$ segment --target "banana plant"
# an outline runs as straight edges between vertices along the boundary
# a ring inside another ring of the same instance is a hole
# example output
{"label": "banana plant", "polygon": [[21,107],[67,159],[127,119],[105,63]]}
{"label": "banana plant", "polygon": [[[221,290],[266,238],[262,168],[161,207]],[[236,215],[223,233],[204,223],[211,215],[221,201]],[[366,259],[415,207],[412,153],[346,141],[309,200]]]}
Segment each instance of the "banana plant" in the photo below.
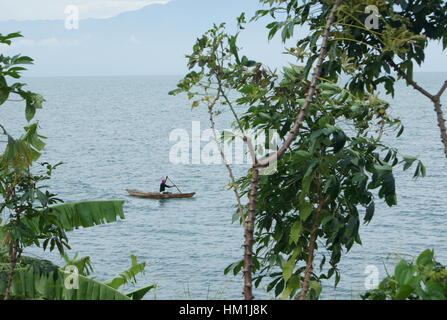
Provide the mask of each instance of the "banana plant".
{"label": "banana plant", "polygon": [[[21,72],[27,69],[23,66],[34,63],[30,57],[18,55],[11,57],[0,55],[0,107],[7,102],[24,102],[26,121],[30,124],[24,128],[26,132],[19,138],[14,138],[1,123],[0,126],[0,136],[6,138],[4,152],[0,153],[0,213],[5,215],[5,221],[0,221],[0,294],[5,299],[13,298],[48,299],[140,299],[155,286],[149,286],[130,293],[129,296],[116,290],[123,284],[134,281],[136,274],[143,271],[145,264],[138,264],[132,256],[132,267],[108,285],[88,278],[83,274],[77,274],[79,289],[69,291],[64,284],[66,271],[44,260],[35,260],[22,256],[24,248],[33,245],[52,251],[56,248],[63,257],[66,249],[70,249],[66,232],[82,227],[86,228],[101,224],[114,222],[119,218],[124,219],[123,208],[124,201],[90,201],[65,203],[40,183],[50,180],[53,170],[61,164],[52,165],[48,163],[41,163],[47,172],[36,172],[37,162],[45,146],[44,139],[38,132],[38,123],[31,123],[38,109],[42,109],[45,98],[24,88],[27,84],[14,82],[21,77]],[[10,45],[15,38],[23,37],[19,32],[5,35],[0,34],[0,45]],[[11,96],[19,96],[21,100],[12,100]]]}
{"label": "banana plant", "polygon": [[[70,273],[71,267],[77,264],[72,259],[71,263],[63,268],[48,261],[24,256],[18,260],[10,290],[10,295],[11,299],[56,300],[140,300],[150,291],[157,288],[157,284],[152,284],[128,293],[124,293],[118,290],[123,285],[129,283],[135,284],[136,280],[136,275],[144,271],[146,263],[138,263],[136,257],[132,255],[132,265],[129,269],[118,275],[114,278],[104,283],[88,277],[80,269],[78,273]],[[5,280],[8,272],[8,252],[4,248],[0,250],[0,280]],[[6,286],[6,281],[0,281],[0,293],[5,292]],[[0,299],[5,297],[0,294]]]}
{"label": "banana plant", "polygon": [[[147,263],[138,263],[135,256],[131,255],[132,263],[130,268],[107,282],[103,283],[88,277],[89,272],[87,266],[91,267],[90,260],[86,258],[78,259],[69,259],[66,254],[61,253],[69,264],[63,268],[57,266],[48,261],[30,258],[25,256],[18,257],[9,290],[10,298],[21,299],[77,300],[141,300],[148,292],[157,288],[157,284],[152,284],[128,293],[123,293],[117,290],[125,284],[136,285],[136,275],[143,272]],[[57,226],[68,232],[81,227],[87,228],[106,223],[114,222],[119,218],[124,219],[123,208],[124,201],[91,201],[87,202],[68,203],[49,207],[47,211],[42,211],[38,214],[21,219],[21,230],[27,230],[28,240],[22,242],[25,246],[35,244],[40,245],[39,238],[45,238],[42,248],[46,249],[50,243],[50,251],[56,246],[63,249],[61,244],[56,238],[48,238],[48,230]],[[10,247],[6,245],[10,242],[11,232],[11,225],[6,224],[0,227],[0,298],[6,289],[10,263]],[[76,288],[67,284],[67,279],[71,278],[76,278],[77,284]],[[69,266],[74,266],[79,273],[75,275],[69,273]],[[82,263],[84,267],[79,268]]]}
{"label": "banana plant", "polygon": [[[46,250],[49,244],[51,252],[56,245],[62,255],[64,251],[63,245],[69,248],[65,233],[81,227],[86,228],[107,223],[116,222],[118,218],[125,219],[123,211],[124,200],[111,200],[109,201],[90,201],[66,203],[49,207],[45,210],[41,210],[29,215],[23,216],[18,225],[13,225],[11,222],[0,226],[0,246],[5,245],[10,242],[12,235],[21,237],[21,240],[24,246],[36,245],[41,246]],[[63,233],[60,238],[56,237],[57,232]],[[44,240],[42,244],[40,240]]]}

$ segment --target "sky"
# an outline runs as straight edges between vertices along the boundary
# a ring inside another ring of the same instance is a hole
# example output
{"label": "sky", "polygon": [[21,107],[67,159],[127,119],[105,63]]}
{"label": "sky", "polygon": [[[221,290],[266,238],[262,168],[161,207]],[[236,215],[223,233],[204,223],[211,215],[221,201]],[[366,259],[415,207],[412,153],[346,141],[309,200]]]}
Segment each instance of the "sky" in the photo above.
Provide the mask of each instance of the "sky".
{"label": "sky", "polygon": [[[215,23],[227,22],[230,33],[234,31],[236,18],[244,11],[249,18],[261,7],[258,0],[37,0],[0,0],[0,34],[20,31],[25,37],[15,41],[11,47],[0,46],[0,54],[15,54],[19,53],[33,57],[35,62],[27,74],[33,76],[103,76],[126,75],[181,75],[187,72],[185,55],[190,52],[195,40]],[[248,57],[257,61],[261,61],[273,68],[279,68],[293,60],[282,53],[284,47],[278,38],[268,42],[266,26],[268,19],[249,25],[240,38],[240,44]],[[432,43],[428,49],[426,63],[415,71],[440,71],[447,72],[447,51],[443,52],[440,44]],[[296,33],[296,37],[307,34],[303,31]]]}
{"label": "sky", "polygon": [[80,19],[93,18],[104,19],[111,18],[123,12],[138,10],[146,6],[153,4],[166,4],[170,0],[37,0],[2,0],[0,15],[0,21],[15,20],[23,21],[24,20],[65,20],[67,14],[65,11],[67,7],[73,5],[79,7]]}

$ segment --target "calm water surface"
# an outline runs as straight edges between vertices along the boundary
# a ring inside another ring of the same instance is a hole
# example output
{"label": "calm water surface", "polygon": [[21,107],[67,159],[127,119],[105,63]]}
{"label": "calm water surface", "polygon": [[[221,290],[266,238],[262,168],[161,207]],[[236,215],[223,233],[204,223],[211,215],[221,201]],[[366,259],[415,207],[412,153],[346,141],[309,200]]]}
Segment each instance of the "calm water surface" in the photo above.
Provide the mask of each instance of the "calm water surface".
{"label": "calm water surface", "polygon": [[[147,261],[147,273],[139,279],[138,286],[158,282],[157,299],[210,299],[223,289],[222,299],[241,299],[242,277],[224,276],[223,269],[242,257],[243,230],[241,226],[231,223],[235,202],[233,193],[222,188],[228,183],[227,172],[222,165],[174,165],[169,162],[169,152],[174,143],[169,141],[171,131],[178,128],[186,130],[191,135],[192,121],[200,121],[202,130],[209,128],[208,117],[205,109],[190,111],[190,105],[185,97],[170,97],[167,93],[175,87],[177,77],[92,77],[88,78],[33,78],[26,80],[32,90],[40,93],[46,98],[45,110],[38,111],[37,118],[41,126],[41,134],[49,138],[43,160],[55,163],[63,161],[64,165],[58,168],[51,183],[51,189],[66,201],[126,199],[125,208],[126,219],[115,223],[68,233],[73,254],[78,251],[81,256],[90,256],[94,267],[94,276],[99,280],[106,280],[130,267],[130,254],[136,255],[140,261]],[[374,219],[370,225],[361,227],[363,246],[356,246],[340,262],[342,278],[338,288],[334,290],[332,281],[328,282],[323,297],[327,299],[344,299],[357,298],[359,292],[364,292],[365,268],[369,265],[376,265],[380,271],[380,278],[385,276],[383,263],[391,263],[386,257],[394,253],[414,255],[427,248],[435,248],[439,262],[447,263],[447,161],[443,155],[435,113],[429,100],[401,83],[392,104],[394,115],[401,118],[407,129],[400,139],[388,138],[402,153],[421,157],[427,168],[427,177],[416,181],[412,179],[412,172],[397,172],[398,206],[391,209],[382,204],[378,205]],[[157,191],[160,179],[166,175],[171,176],[184,192],[197,192],[194,199],[162,201],[133,198],[126,196],[125,188]],[[1,122],[16,133],[25,124],[23,105],[10,102],[0,109]],[[432,92],[438,91],[447,74],[422,74],[417,74],[417,80]],[[28,253],[62,263],[57,254],[44,253],[38,248],[31,248]],[[222,115],[217,124],[219,130],[230,128],[231,115]],[[255,291],[256,298],[270,298],[262,288]],[[242,175],[247,168],[245,164],[235,167],[235,174]],[[447,107],[447,100],[444,96],[443,104]]]}

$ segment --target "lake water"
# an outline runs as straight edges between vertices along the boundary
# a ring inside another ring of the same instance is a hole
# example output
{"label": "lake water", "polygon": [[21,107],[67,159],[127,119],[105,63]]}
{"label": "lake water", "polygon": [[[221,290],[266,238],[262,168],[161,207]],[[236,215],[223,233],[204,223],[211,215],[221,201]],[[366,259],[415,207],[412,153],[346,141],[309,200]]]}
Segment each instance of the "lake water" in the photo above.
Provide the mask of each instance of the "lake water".
{"label": "lake water", "polygon": [[[68,233],[73,254],[78,251],[81,256],[90,256],[94,267],[94,276],[99,280],[106,280],[130,267],[130,254],[147,263],[146,275],[138,278],[138,287],[158,281],[157,299],[212,299],[223,289],[222,299],[242,299],[242,278],[223,274],[224,268],[242,257],[243,230],[240,224],[231,224],[236,202],[232,191],[224,190],[223,186],[229,182],[224,165],[175,165],[169,162],[169,152],[174,143],[168,140],[173,129],[184,129],[191,135],[193,121],[200,121],[202,131],[210,126],[205,108],[190,111],[190,104],[184,96],[172,97],[167,93],[175,87],[178,77],[139,77],[31,78],[26,80],[31,90],[42,94],[47,101],[43,110],[39,110],[36,117],[40,121],[41,133],[48,138],[43,160],[55,163],[63,161],[64,165],[58,168],[51,183],[51,190],[67,201],[124,199],[126,219],[115,223]],[[385,276],[383,264],[389,255],[395,253],[415,255],[428,248],[434,248],[440,262],[447,263],[447,161],[444,155],[433,106],[427,98],[400,83],[392,103],[394,115],[401,118],[407,130],[399,139],[389,139],[402,153],[420,157],[427,168],[427,178],[412,180],[412,172],[396,172],[399,205],[391,209],[380,203],[377,207],[375,217],[370,225],[361,227],[363,246],[356,246],[342,258],[340,265],[342,278],[337,290],[333,290],[331,281],[324,287],[323,299],[352,299],[365,290],[365,268],[372,264],[380,270],[380,279]],[[126,188],[157,192],[161,177],[170,176],[183,191],[197,193],[193,199],[164,201],[132,198],[125,193]],[[24,105],[12,102],[0,108],[0,122],[17,134],[24,125]],[[438,91],[447,74],[435,73],[416,74],[416,79],[433,93]],[[31,248],[27,253],[61,263],[57,254],[43,253],[41,249]],[[225,113],[217,122],[218,129],[231,128],[231,115]],[[248,165],[235,165],[235,175],[243,175]],[[255,290],[256,298],[270,298],[263,288]],[[442,102],[447,106],[447,93]]]}

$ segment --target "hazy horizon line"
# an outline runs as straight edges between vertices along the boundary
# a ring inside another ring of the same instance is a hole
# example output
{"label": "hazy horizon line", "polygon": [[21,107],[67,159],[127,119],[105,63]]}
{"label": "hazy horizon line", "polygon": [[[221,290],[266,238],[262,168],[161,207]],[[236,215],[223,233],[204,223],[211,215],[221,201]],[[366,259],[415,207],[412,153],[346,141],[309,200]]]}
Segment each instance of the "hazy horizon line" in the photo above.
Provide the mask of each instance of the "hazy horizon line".
{"label": "hazy horizon line", "polygon": [[[68,77],[75,78],[87,78],[92,77],[90,78],[99,77],[184,77],[187,73],[181,74],[127,74],[105,75],[99,75],[101,74],[95,75],[23,75],[22,78],[70,78]],[[415,71],[412,73],[417,74],[429,73],[438,74],[447,73],[447,69],[442,71]]]}

